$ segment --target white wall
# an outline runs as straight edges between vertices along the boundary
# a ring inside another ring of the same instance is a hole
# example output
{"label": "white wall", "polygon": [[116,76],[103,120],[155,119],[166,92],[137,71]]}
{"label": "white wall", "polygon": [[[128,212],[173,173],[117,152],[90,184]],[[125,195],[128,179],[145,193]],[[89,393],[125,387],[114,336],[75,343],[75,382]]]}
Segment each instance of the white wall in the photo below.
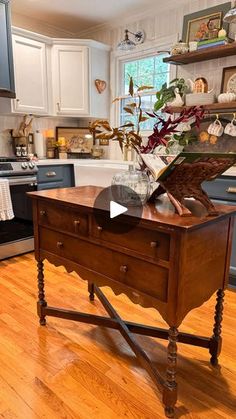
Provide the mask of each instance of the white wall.
{"label": "white wall", "polygon": [[[132,33],[139,29],[143,29],[146,34],[146,40],[142,48],[158,45],[160,39],[167,37],[176,39],[181,36],[182,32],[183,16],[201,10],[227,2],[227,0],[166,0],[166,5],[161,10],[158,6],[158,0],[156,0],[156,8],[145,12],[140,15],[127,16],[122,22],[122,26],[119,22],[112,22],[112,25],[104,25],[89,31],[81,33],[81,36],[94,39],[111,45],[115,51],[117,45],[124,36],[124,31],[127,27]],[[236,65],[236,56],[219,59],[178,67],[178,75],[187,78],[194,78],[199,75],[205,76],[209,83],[209,87],[215,89],[217,95],[220,93],[222,70],[223,67]],[[114,85],[112,89],[114,93]]]}
{"label": "white wall", "polygon": [[[12,141],[11,136],[9,130],[14,128],[18,128],[23,116],[0,116],[0,156],[8,156],[12,154]],[[42,131],[50,129],[55,129],[56,126],[86,126],[82,120],[77,120],[73,118],[46,118],[40,117],[42,118],[35,118],[33,122],[33,131],[39,130]]]}

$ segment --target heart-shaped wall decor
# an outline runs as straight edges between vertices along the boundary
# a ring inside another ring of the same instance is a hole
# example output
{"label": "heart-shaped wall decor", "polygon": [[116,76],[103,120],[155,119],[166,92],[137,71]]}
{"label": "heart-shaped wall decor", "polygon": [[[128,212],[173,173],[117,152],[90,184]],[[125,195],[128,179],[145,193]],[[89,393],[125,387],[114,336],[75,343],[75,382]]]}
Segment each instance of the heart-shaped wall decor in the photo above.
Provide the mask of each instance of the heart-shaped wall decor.
{"label": "heart-shaped wall decor", "polygon": [[98,79],[95,80],[95,85],[99,94],[100,94],[106,89],[107,85],[106,81]]}

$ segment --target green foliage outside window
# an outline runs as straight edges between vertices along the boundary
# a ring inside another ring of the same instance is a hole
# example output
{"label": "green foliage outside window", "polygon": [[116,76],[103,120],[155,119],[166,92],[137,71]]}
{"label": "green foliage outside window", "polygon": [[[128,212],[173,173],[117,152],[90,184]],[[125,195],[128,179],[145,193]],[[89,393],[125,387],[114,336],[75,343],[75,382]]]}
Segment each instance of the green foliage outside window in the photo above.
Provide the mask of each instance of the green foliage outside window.
{"label": "green foliage outside window", "polygon": [[[153,56],[137,60],[124,63],[123,68],[123,79],[121,95],[122,96],[128,95],[129,89],[130,76],[132,77],[135,85],[140,86],[153,86],[153,92],[144,93],[142,97],[142,110],[149,112],[153,110],[156,99],[156,92],[161,88],[164,83],[168,83],[169,79],[169,65],[163,62],[164,54],[161,55]],[[131,99],[125,97],[121,102],[120,114],[121,118],[121,124],[124,124],[132,120],[131,115],[127,115],[123,109]],[[149,119],[141,124],[141,130],[152,130],[155,121],[153,119]]]}

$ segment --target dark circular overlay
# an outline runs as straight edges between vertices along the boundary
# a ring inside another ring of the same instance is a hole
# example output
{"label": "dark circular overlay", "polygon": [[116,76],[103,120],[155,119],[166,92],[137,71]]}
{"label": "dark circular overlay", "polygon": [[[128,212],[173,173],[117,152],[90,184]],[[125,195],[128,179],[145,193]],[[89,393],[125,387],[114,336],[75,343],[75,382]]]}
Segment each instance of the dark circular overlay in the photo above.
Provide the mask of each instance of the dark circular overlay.
{"label": "dark circular overlay", "polygon": [[[109,231],[116,234],[121,234],[126,233],[130,231],[136,227],[139,223],[142,216],[143,206],[140,198],[138,194],[132,189],[126,186],[122,185],[113,185],[102,190],[97,197],[94,203],[93,212],[97,225],[98,231]],[[126,212],[113,218],[110,218],[110,202],[112,201],[127,208]]]}

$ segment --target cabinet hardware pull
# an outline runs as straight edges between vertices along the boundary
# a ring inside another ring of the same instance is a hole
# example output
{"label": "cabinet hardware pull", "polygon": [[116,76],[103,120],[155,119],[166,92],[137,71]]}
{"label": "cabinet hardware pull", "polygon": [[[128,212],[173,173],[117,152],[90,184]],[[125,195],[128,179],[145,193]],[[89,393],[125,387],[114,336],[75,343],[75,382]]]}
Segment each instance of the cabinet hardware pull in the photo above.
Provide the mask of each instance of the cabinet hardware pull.
{"label": "cabinet hardware pull", "polygon": [[121,265],[120,268],[120,272],[125,273],[127,273],[128,269],[127,265]]}
{"label": "cabinet hardware pull", "polygon": [[228,187],[226,190],[227,193],[236,193],[236,187]]}
{"label": "cabinet hardware pull", "polygon": [[97,229],[100,233],[103,229],[102,226],[97,226]]}
{"label": "cabinet hardware pull", "polygon": [[151,241],[153,242],[150,242],[150,247],[153,248],[157,248],[159,244],[159,243],[155,241]]}
{"label": "cabinet hardware pull", "polygon": [[78,228],[80,224],[80,220],[75,220],[74,223],[75,230],[77,233],[78,229]]}
{"label": "cabinet hardware pull", "polygon": [[63,243],[59,241],[58,243],[57,241],[57,248],[59,249],[63,247]]}
{"label": "cabinet hardware pull", "polygon": [[18,99],[17,97],[16,102],[18,102],[19,104],[20,100],[19,97]]}
{"label": "cabinet hardware pull", "polygon": [[60,103],[61,102],[57,102],[57,107],[59,112],[61,110]]}
{"label": "cabinet hardware pull", "polygon": [[46,173],[46,176],[49,177],[55,177],[56,176],[56,172],[54,171],[50,171]]}
{"label": "cabinet hardware pull", "polygon": [[46,216],[46,211],[44,210],[40,210],[40,215],[42,216]]}

